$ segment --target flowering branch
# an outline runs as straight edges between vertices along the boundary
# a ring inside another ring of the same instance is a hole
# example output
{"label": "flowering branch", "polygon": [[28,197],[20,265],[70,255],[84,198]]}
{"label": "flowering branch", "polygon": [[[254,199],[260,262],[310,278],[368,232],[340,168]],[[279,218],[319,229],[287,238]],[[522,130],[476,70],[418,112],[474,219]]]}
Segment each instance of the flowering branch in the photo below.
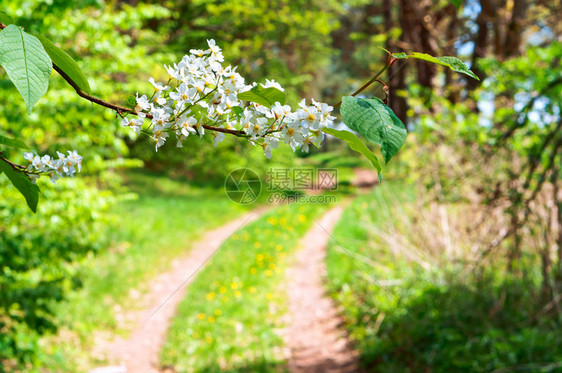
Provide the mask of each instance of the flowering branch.
{"label": "flowering branch", "polygon": [[[263,84],[252,83],[248,85],[240,74],[236,72],[237,67],[223,66],[224,58],[221,50],[212,39],[207,41],[209,48],[205,50],[193,49],[179,63],[165,67],[169,75],[168,81],[164,83],[149,79],[154,88],[154,93],[150,96],[136,94],[136,107],[122,112],[138,116],[130,119],[123,116],[122,126],[128,127],[138,134],[145,134],[153,139],[157,150],[167,141],[171,133],[176,135],[178,147],[183,147],[182,143],[188,136],[198,134],[201,138],[205,133],[205,129],[213,131],[215,145],[223,140],[225,133],[247,138],[250,144],[263,146],[265,157],[271,157],[271,152],[281,140],[290,145],[293,150],[299,149],[308,152],[310,143],[319,147],[324,137],[323,128],[332,125],[335,118],[330,115],[334,107],[312,100],[312,105],[307,105],[305,100],[300,101],[298,110],[293,112],[290,106],[284,104],[285,100],[284,90],[276,81],[268,80]],[[144,127],[144,118],[152,119],[149,127]]]}
{"label": "flowering branch", "polygon": [[[53,69],[59,73],[68,84],[72,86],[72,87],[79,96],[91,102],[96,104],[110,109],[115,111],[119,115],[126,113],[138,115],[135,111],[129,108],[125,107],[112,103],[106,101],[100,98],[91,95],[85,92],[59,67],[53,62]],[[210,130],[220,132],[227,133],[238,136],[243,135],[242,131],[231,130],[223,128],[207,125],[203,125],[204,128]],[[7,26],[1,23],[0,24],[0,29],[6,28]],[[147,113],[146,117],[152,120],[152,115]]]}
{"label": "flowering branch", "polygon": [[[137,115],[139,114],[132,109],[108,102],[100,98],[91,95],[81,90],[77,84],[63,71],[55,64],[53,62],[53,67],[73,88],[79,96],[89,101],[99,105],[110,109],[116,111],[118,115],[129,114]],[[241,131],[231,130],[223,128],[207,125],[203,125],[204,128],[210,130],[220,132],[227,133],[238,136],[243,134]],[[145,117],[149,119],[153,118],[152,114],[147,113]]]}
{"label": "flowering branch", "polygon": [[[87,100],[96,104],[110,109],[116,111],[119,116],[126,113],[129,114],[137,115],[139,114],[132,109],[108,102],[100,98],[91,95],[81,90],[77,84],[63,71],[55,64],[53,62],[53,67],[73,88],[79,96]],[[210,130],[220,132],[227,133],[238,136],[243,135],[242,131],[231,130],[223,128],[207,125],[203,125],[204,128]],[[154,117],[149,113],[147,113],[146,118],[151,119]]]}

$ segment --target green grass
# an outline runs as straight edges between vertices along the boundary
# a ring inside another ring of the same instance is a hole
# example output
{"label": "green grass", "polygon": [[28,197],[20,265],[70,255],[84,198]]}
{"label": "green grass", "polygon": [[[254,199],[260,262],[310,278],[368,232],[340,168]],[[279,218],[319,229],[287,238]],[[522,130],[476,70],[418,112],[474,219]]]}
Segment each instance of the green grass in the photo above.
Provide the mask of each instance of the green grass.
{"label": "green grass", "polygon": [[298,240],[313,224],[313,217],[318,217],[327,206],[294,204],[277,208],[239,231],[229,239],[219,252],[190,285],[187,296],[181,303],[177,314],[169,331],[169,335],[161,356],[163,366],[173,366],[177,372],[277,372],[286,370],[281,351],[283,344],[275,329],[282,326],[280,318],[285,311],[287,298],[280,286],[288,260],[297,246]]}
{"label": "green grass", "polygon": [[[45,348],[56,361],[67,369],[80,369],[71,365],[83,366],[83,361],[68,364],[69,356],[81,360],[90,346],[93,331],[105,330],[121,332],[114,317],[116,308],[130,309],[135,307],[135,299],[130,296],[132,290],[142,293],[149,279],[166,270],[174,258],[184,255],[189,251],[191,243],[198,239],[205,231],[221,225],[256,206],[244,207],[233,203],[227,198],[223,190],[193,186],[188,183],[142,173],[127,173],[126,183],[130,190],[138,194],[138,199],[122,201],[115,208],[116,219],[113,227],[106,233],[113,243],[109,249],[91,257],[79,264],[79,275],[83,282],[83,287],[69,296],[68,300],[58,307],[58,316],[64,326],[63,338],[59,338],[56,345],[49,339]],[[78,349],[72,347],[79,339]]]}
{"label": "green grass", "polygon": [[[536,300],[542,296],[535,280],[507,277],[500,272],[489,269],[464,281],[445,264],[428,271],[424,270],[413,260],[408,261],[402,252],[393,254],[389,244],[380,237],[381,230],[396,238],[405,237],[414,241],[416,234],[412,228],[434,223],[403,219],[403,215],[413,217],[412,189],[395,183],[384,183],[369,194],[358,198],[345,210],[332,235],[361,262],[369,275],[336,244],[330,243],[327,259],[329,286],[332,295],[343,308],[346,325],[357,348],[361,351],[362,363],[368,372],[487,372],[503,367],[525,366],[527,371],[559,371],[559,364],[552,364],[562,360],[562,329],[555,316],[534,317],[543,309]],[[401,280],[398,284],[385,284],[385,280]],[[384,284],[386,291],[369,276]]]}

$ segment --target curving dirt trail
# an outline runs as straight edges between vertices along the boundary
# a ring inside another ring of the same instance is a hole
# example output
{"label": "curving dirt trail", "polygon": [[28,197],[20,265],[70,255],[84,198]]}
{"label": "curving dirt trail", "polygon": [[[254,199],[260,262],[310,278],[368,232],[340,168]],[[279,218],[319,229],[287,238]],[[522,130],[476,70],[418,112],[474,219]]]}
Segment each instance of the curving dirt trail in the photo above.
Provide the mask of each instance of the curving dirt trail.
{"label": "curving dirt trail", "polygon": [[[287,317],[287,327],[280,332],[289,351],[289,368],[292,373],[351,373],[360,371],[358,352],[354,350],[342,325],[342,321],[332,299],[325,293],[324,280],[326,275],[325,256],[331,232],[343,212],[341,205],[328,211],[307,233],[300,241],[300,248],[294,259],[294,265],[287,270],[286,290],[289,296],[289,313]],[[214,230],[208,232],[194,245],[187,257],[174,263],[173,268],[155,279],[148,294],[139,298],[139,304],[146,305],[141,311],[126,312],[121,318],[136,325],[128,338],[118,338],[112,341],[102,340],[93,353],[105,357],[114,365],[93,369],[89,373],[161,373],[158,361],[160,350],[164,342],[169,325],[179,303],[187,291],[187,286],[194,279],[194,275],[233,233],[246,224],[256,219],[269,208],[260,208]],[[377,183],[376,175],[370,170],[355,170],[354,185],[365,190]]]}
{"label": "curving dirt trail", "polygon": [[326,248],[330,238],[329,234],[341,216],[343,209],[341,205],[330,210],[318,221],[314,225],[300,241],[301,248],[296,254],[295,263],[287,272],[287,290],[289,297],[289,308],[288,325],[281,333],[290,351],[289,368],[292,373],[350,373],[359,371],[359,363],[358,354],[352,347],[346,333],[341,326],[342,322],[333,301],[326,293],[324,287],[324,279],[326,275],[326,268],[325,264]]}
{"label": "curving dirt trail", "polygon": [[175,262],[172,269],[153,280],[150,291],[140,302],[148,305],[144,309],[128,313],[124,318],[133,322],[135,326],[128,338],[118,338],[110,342],[103,343],[96,348],[95,354],[105,356],[113,365],[93,369],[89,373],[160,373],[159,360],[159,353],[163,345],[170,322],[176,311],[177,305],[183,298],[187,290],[187,286],[195,278],[195,274],[232,234],[248,223],[255,220],[269,208],[265,207],[255,210],[214,230],[205,233],[201,239],[193,245],[187,257]]}

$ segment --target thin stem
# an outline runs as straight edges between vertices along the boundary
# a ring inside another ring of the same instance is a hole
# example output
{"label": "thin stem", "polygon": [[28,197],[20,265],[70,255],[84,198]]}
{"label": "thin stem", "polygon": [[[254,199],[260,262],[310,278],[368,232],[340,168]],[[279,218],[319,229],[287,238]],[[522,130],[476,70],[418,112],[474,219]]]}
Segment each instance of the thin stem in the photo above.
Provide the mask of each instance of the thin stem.
{"label": "thin stem", "polygon": [[[358,89],[358,90],[351,94],[353,97],[357,95],[363,91],[367,88],[372,84],[377,81],[382,74],[397,60],[391,55],[389,55],[387,62],[383,68],[370,80]],[[338,103],[334,105],[334,109],[335,108],[341,105],[343,101],[339,101]]]}
{"label": "thin stem", "polygon": [[6,158],[2,156],[1,157],[2,152],[0,152],[0,160],[4,161],[4,162],[9,164],[15,171],[22,172],[26,172],[27,167],[20,165],[16,164],[12,162]]}
{"label": "thin stem", "polygon": [[383,101],[386,106],[388,104],[389,94],[389,86],[385,83],[379,79],[375,80],[382,85],[382,88],[385,94],[385,98]]}

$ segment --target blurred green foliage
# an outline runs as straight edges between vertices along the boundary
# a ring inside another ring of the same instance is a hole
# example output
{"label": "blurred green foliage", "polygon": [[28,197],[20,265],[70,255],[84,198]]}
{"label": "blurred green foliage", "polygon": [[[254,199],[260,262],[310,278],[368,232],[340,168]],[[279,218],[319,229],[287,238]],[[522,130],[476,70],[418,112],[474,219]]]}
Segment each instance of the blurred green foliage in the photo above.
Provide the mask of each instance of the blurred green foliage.
{"label": "blurred green foliage", "polygon": [[[368,372],[414,372],[425,370],[440,372],[460,371],[487,372],[506,367],[525,366],[531,371],[556,371],[558,361],[562,358],[560,325],[556,319],[546,314],[541,303],[532,301],[541,298],[540,274],[536,273],[523,279],[515,276],[504,276],[498,271],[487,268],[469,275],[467,281],[462,266],[452,263],[448,266],[436,266],[428,255],[430,248],[419,247],[419,251],[404,243],[404,239],[415,243],[418,234],[415,221],[405,221],[395,214],[398,208],[415,220],[415,189],[393,182],[382,185],[368,195],[357,198],[345,211],[333,234],[337,241],[330,244],[327,260],[329,287],[333,296],[344,309],[344,319],[352,338],[362,354],[362,364]],[[422,229],[428,230],[431,223],[425,222]],[[361,261],[363,268],[357,266],[355,260]],[[392,205],[387,203],[390,198],[394,199]],[[432,265],[426,268],[424,261]]]}
{"label": "blurred green foliage", "polygon": [[42,196],[45,200],[41,209],[37,214],[31,214],[25,205],[20,194],[2,177],[0,184],[2,195],[0,202],[0,327],[0,348],[2,360],[8,360],[8,365],[34,365],[39,335],[56,330],[55,303],[62,300],[66,292],[80,284],[80,279],[71,263],[84,257],[87,253],[100,251],[108,242],[98,234],[109,223],[107,214],[114,199],[112,193],[101,191],[89,185],[82,179],[65,180],[53,185],[49,182],[42,183]]}

